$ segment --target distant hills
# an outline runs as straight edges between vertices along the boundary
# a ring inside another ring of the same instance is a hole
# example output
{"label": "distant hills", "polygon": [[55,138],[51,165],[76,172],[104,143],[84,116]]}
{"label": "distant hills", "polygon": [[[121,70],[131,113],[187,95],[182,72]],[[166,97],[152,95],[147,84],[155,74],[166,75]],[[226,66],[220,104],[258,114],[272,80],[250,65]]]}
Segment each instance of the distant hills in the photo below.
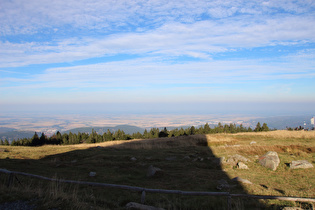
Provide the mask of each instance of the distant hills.
{"label": "distant hills", "polygon": [[0,127],[0,134],[13,131],[16,131],[16,129],[5,127]]}
{"label": "distant hills", "polygon": [[[251,126],[249,127],[255,128],[257,122],[263,123],[267,123],[268,127],[271,129],[275,129],[282,130],[288,127],[295,128],[300,126],[304,127],[304,121],[306,124],[306,128],[311,128],[313,127],[310,123],[311,116],[279,116],[275,117],[257,118],[244,122],[247,126],[245,127]],[[62,133],[70,133],[68,132],[77,133],[79,132],[84,133],[91,133],[93,128],[98,134],[102,134],[108,130],[115,132],[119,129],[123,131],[127,134],[131,134],[139,132],[142,133],[144,132],[145,128],[129,125],[116,125],[118,126],[106,127],[81,127],[60,132]],[[35,131],[21,131],[16,129],[5,127],[0,127],[0,139],[5,140],[3,139],[8,139],[10,143],[14,139],[30,138],[34,135]],[[209,125],[212,127],[218,124],[216,124],[209,122]],[[178,127],[167,127],[169,131]],[[181,127],[185,128],[189,126],[189,125]],[[150,128],[147,128],[148,132]]]}
{"label": "distant hills", "polygon": [[1,129],[0,135],[0,139],[4,140],[6,139],[10,142],[16,139],[29,138],[33,137],[33,136],[35,132],[36,131],[20,131],[15,129],[9,130],[8,128],[8,131],[4,131],[4,129]]}

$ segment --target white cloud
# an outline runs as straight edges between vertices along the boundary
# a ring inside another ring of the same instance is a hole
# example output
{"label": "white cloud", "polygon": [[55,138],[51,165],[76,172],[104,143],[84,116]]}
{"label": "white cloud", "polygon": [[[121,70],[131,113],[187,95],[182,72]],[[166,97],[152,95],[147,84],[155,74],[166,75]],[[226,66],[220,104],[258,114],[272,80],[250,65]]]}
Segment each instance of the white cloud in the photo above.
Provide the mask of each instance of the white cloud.
{"label": "white cloud", "polygon": [[12,1],[2,1],[0,11],[0,30],[3,35],[18,34],[34,34],[43,30],[51,29],[53,32],[57,27],[61,31],[74,30],[78,29],[110,31],[117,29],[124,29],[124,31],[130,31],[130,27],[160,26],[167,22],[173,21],[180,22],[192,22],[200,20],[206,15],[216,18],[228,17],[245,14],[250,15],[257,15],[272,14],[279,11],[300,14],[314,11],[315,4],[312,0],[297,1],[291,0],[277,0],[265,2],[256,1],[226,0],[210,0],[206,1],[190,0],[176,0],[172,1],[166,0],[151,0],[147,1],[139,0],[136,1],[122,0],[117,1],[113,0],[100,1],[74,0],[62,1],[64,0],[43,0],[39,1],[35,0],[25,1],[14,0]]}
{"label": "white cloud", "polygon": [[158,28],[143,32],[134,32],[114,34],[102,37],[70,38],[62,39],[52,42],[30,42],[22,43],[0,42],[0,67],[6,67],[23,66],[31,64],[36,64],[66,62],[96,57],[100,57],[119,54],[133,54],[150,56],[154,55],[175,56],[180,56],[184,55],[193,57],[206,58],[210,58],[213,53],[232,51],[239,48],[266,47],[264,46],[303,44],[306,42],[314,42],[315,27],[311,27],[315,21],[315,17],[305,17],[287,16],[276,18],[247,20],[236,18],[225,19],[216,21],[212,20],[200,21],[193,23],[185,24],[173,22],[165,24]]}

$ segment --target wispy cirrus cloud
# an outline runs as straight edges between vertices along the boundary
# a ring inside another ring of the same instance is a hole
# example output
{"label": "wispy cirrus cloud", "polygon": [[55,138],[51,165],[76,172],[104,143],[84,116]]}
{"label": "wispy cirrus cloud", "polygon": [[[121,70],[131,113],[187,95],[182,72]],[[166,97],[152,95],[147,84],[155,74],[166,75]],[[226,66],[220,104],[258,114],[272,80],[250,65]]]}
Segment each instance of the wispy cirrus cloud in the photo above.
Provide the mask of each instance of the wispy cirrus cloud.
{"label": "wispy cirrus cloud", "polygon": [[201,21],[187,24],[177,23],[168,23],[158,28],[144,32],[119,33],[101,37],[70,38],[48,42],[13,43],[9,42],[0,43],[1,67],[10,67],[23,66],[31,64],[53,63],[66,62],[97,57],[109,56],[117,54],[128,54],[152,56],[158,55],[173,56],[188,56],[202,58],[210,58],[213,53],[227,52],[231,50],[242,48],[253,48],[280,45],[294,45],[307,42],[314,42],[315,27],[311,27],[315,21],[315,17],[295,17],[289,16],[275,19],[255,20],[240,21],[238,18],[218,21]]}
{"label": "wispy cirrus cloud", "polygon": [[[57,0],[53,1],[23,1],[13,0],[1,2],[0,15],[0,95],[4,100],[17,102],[35,100],[40,97],[48,103],[55,101],[83,101],[87,99],[92,102],[104,102],[108,99],[119,101],[149,101],[166,99],[172,101],[187,101],[189,97],[197,101],[206,101],[212,99],[228,100],[282,100],[293,101],[302,97],[313,98],[310,89],[314,88],[313,80],[315,72],[314,56],[315,30],[315,3],[311,0],[298,1],[292,0],[271,0],[259,1],[229,0],[225,1],[219,0],[204,1],[192,0],[171,1],[167,0],[103,1],[72,0],[66,1]],[[277,87],[278,92],[271,91]]]}

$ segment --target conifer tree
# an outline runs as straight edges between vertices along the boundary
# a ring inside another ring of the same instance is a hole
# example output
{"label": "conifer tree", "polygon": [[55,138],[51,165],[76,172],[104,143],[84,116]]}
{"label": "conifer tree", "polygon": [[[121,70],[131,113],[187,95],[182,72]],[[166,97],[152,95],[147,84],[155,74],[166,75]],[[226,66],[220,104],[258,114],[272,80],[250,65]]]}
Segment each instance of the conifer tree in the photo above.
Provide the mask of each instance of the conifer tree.
{"label": "conifer tree", "polygon": [[262,131],[261,130],[261,126],[260,122],[258,122],[255,129],[253,130],[256,132]]}
{"label": "conifer tree", "polygon": [[263,123],[263,125],[261,129],[263,131],[269,131],[269,128],[266,123]]}

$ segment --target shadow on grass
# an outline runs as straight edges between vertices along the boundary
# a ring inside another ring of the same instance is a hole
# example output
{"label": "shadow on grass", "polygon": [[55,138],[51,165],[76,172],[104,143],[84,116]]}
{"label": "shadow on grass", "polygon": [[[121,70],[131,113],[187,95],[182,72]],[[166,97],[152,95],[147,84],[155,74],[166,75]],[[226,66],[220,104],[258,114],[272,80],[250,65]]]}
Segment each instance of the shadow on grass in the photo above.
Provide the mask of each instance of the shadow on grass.
{"label": "shadow on grass", "polygon": [[[248,194],[241,184],[230,179],[221,166],[219,157],[216,157],[207,145],[207,138],[203,135],[182,137],[154,139],[148,140],[134,140],[111,146],[97,146],[86,149],[78,149],[65,153],[47,156],[39,160],[21,159],[0,159],[1,167],[9,170],[30,173],[53,178],[125,185],[154,189],[189,191],[222,192],[229,192],[233,194]],[[125,209],[126,204],[130,202],[140,202],[141,193],[120,189],[83,186],[75,186],[68,184],[53,184],[46,181],[35,181],[28,178],[18,176],[21,184],[14,182],[14,189],[23,193],[27,193],[32,197],[36,197],[37,204],[43,207],[67,209],[69,208],[84,209],[88,206],[95,209]],[[160,194],[146,193],[145,204],[168,209],[228,209],[227,197],[201,196],[190,196],[171,194]],[[267,209],[265,205],[257,200],[246,198],[233,198],[231,204],[232,209]],[[152,176],[147,176],[148,167],[152,166],[161,169]],[[5,177],[1,176],[1,184],[4,188]],[[95,172],[95,176],[90,176],[90,172]]]}

